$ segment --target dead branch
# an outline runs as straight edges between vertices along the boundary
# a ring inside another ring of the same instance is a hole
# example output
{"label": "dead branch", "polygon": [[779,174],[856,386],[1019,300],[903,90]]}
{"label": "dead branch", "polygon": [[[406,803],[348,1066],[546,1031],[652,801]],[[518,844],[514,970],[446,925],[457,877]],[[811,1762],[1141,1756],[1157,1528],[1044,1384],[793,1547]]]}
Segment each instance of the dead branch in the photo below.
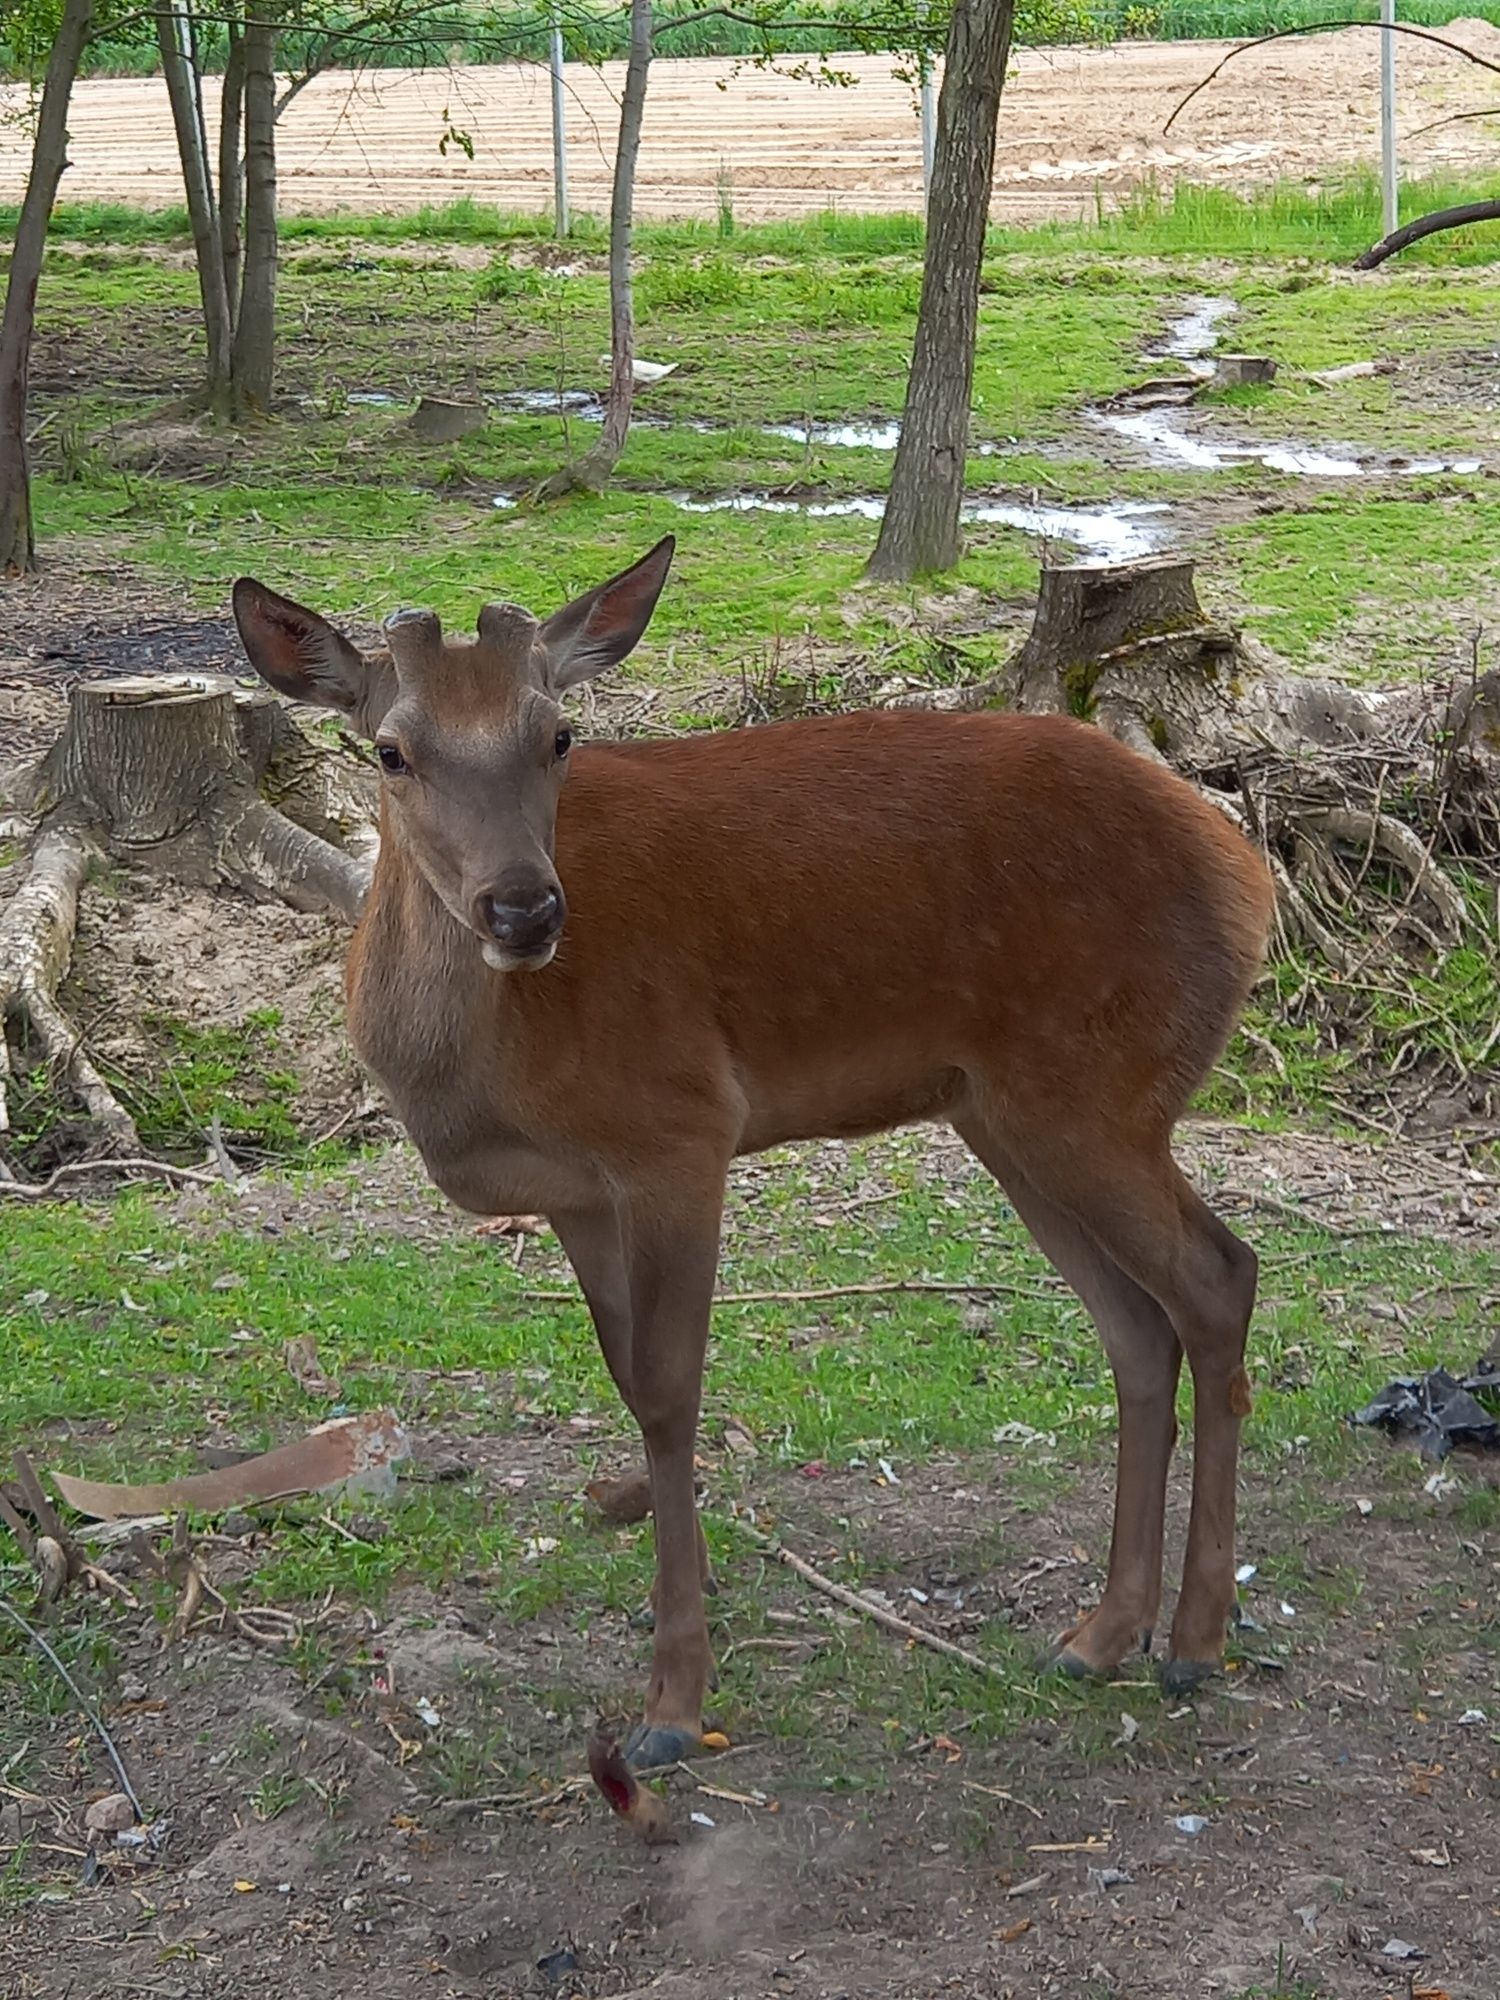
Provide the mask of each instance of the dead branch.
{"label": "dead branch", "polygon": [[[1500,201],[1488,200],[1458,205],[1429,213],[1404,225],[1383,238],[1355,259],[1353,268],[1361,271],[1375,269],[1392,256],[1430,235],[1477,222],[1500,220]],[[1496,115],[1492,107],[1486,115]]]}
{"label": "dead branch", "polygon": [[[1007,1281],[940,1281],[902,1279],[869,1281],[823,1287],[715,1293],[713,1305],[743,1305],[763,1303],[795,1303],[816,1302],[845,1297],[904,1293],[944,1295],[1012,1295],[1022,1297],[1054,1298],[1054,1291],[1031,1291]],[[554,1303],[576,1303],[581,1295],[574,1291],[525,1289],[519,1296],[531,1301]]]}
{"label": "dead branch", "polygon": [[1290,37],[1343,29],[1364,29],[1390,27],[1393,32],[1409,35],[1446,49],[1489,71],[1500,74],[1500,65],[1459,44],[1429,30],[1400,23],[1388,24],[1344,18],[1297,25],[1269,33],[1241,43],[1227,52],[1208,74],[1189,90],[1173,109],[1162,130],[1165,135],[1188,105],[1205,89],[1212,84],[1231,61],[1250,50]]}
{"label": "dead branch", "polygon": [[146,1816],[112,1737],[64,1663],[44,1636],[36,1630],[6,1597],[0,1594],[0,1612],[4,1612],[53,1668],[73,1698],[80,1712],[91,1726],[103,1745],[119,1780],[121,1789],[134,1808],[138,1821],[143,1822]]}
{"label": "dead branch", "polygon": [[911,1623],[859,1593],[826,1576],[782,1544],[741,1518],[737,1526],[761,1548],[821,1592],[898,1636],[958,1661],[986,1676],[1002,1679],[1006,1676],[1001,1668],[969,1650]]}
{"label": "dead branch", "polygon": [[49,1197],[65,1184],[79,1178],[103,1174],[126,1177],[137,1174],[187,1184],[220,1185],[219,1174],[180,1166],[146,1156],[121,1158],[105,1156],[63,1164],[42,1181],[34,1183],[0,1179],[0,1196],[23,1200],[41,1200]]}

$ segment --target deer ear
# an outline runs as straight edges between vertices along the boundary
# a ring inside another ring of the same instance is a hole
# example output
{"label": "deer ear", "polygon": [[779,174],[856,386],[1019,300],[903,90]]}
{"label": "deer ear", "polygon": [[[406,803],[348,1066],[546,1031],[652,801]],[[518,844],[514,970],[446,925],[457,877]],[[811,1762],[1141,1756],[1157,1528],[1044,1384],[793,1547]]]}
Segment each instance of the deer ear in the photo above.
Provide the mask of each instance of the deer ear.
{"label": "deer ear", "polygon": [[352,716],[361,706],[370,676],[370,665],[350,641],[321,616],[275,593],[256,580],[242,577],[233,585],[233,610],[242,643],[251,665],[276,690],[299,701],[333,708]]}
{"label": "deer ear", "polygon": [[675,537],[668,535],[634,565],[570,603],[543,623],[539,636],[545,651],[550,686],[558,692],[618,664],[634,649],[644,633],[665,582],[675,548]]}

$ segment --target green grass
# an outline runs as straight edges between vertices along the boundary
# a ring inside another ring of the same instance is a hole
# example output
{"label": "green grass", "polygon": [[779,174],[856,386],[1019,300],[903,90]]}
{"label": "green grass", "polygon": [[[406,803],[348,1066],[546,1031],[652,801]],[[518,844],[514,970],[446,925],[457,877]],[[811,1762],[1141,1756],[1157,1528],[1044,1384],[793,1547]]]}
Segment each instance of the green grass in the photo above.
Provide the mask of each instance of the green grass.
{"label": "green grass", "polygon": [[[180,1454],[201,1432],[205,1396],[232,1411],[236,1433],[256,1444],[317,1408],[282,1365],[282,1342],[310,1331],[353,1408],[394,1400],[408,1418],[491,1431],[598,1411],[625,1428],[580,1307],[538,1305],[489,1246],[459,1241],[437,1247],[358,1233],[350,1244],[317,1232],[222,1235],[174,1228],[148,1200],[132,1195],[109,1211],[8,1208],[0,1310],[8,1330],[8,1380],[0,1449],[66,1417],[79,1428],[70,1450],[93,1471],[140,1470],[142,1452]],[[986,1449],[996,1426],[1015,1418],[1065,1439],[1064,1456],[1089,1449],[1113,1424],[1108,1366],[1080,1307],[1056,1288],[995,1187],[978,1172],[952,1189],[934,1182],[917,1138],[852,1151],[830,1185],[826,1160],[783,1154],[773,1182],[733,1202],[722,1277],[726,1289],[790,1289],[917,1273],[956,1284],[1003,1279],[1009,1291],[991,1315],[1004,1340],[975,1325],[959,1297],[908,1295],[720,1309],[706,1428],[712,1438],[732,1415],[762,1440],[762,1457],[783,1466],[885,1452],[906,1460]],[[1357,1272],[1359,1299],[1409,1300],[1415,1292],[1489,1272],[1489,1259],[1444,1246],[1380,1240],[1349,1245],[1281,1226],[1255,1231],[1268,1266],[1268,1301],[1257,1328],[1254,1375],[1265,1394],[1254,1427],[1253,1448],[1274,1457],[1295,1434],[1314,1433],[1329,1465],[1348,1460],[1340,1414],[1383,1377],[1392,1325],[1356,1309],[1330,1323],[1322,1302]],[[1479,1301],[1457,1292],[1454,1317],[1408,1343],[1410,1365],[1461,1360],[1480,1337]],[[856,1221],[808,1231],[808,1212],[823,1215],[871,1172],[900,1196]],[[353,1555],[375,1571],[387,1561],[384,1544]]]}
{"label": "green grass", "polygon": [[[577,1497],[591,1464],[637,1450],[580,1305],[537,1302],[527,1291],[567,1286],[553,1246],[518,1276],[493,1248],[465,1238],[420,1242],[353,1221],[336,1177],[305,1181],[304,1224],[274,1236],[233,1227],[233,1206],[183,1227],[143,1194],[125,1194],[112,1209],[1,1210],[0,1318],[8,1355],[0,1453],[24,1442],[55,1467],[124,1478],[192,1469],[207,1428],[250,1447],[285,1439],[330,1413],[287,1373],[282,1341],[310,1332],[347,1408],[392,1404],[412,1428],[454,1441],[559,1438],[526,1484],[407,1484],[395,1504],[356,1501],[333,1511],[378,1516],[379,1539],[349,1540],[319,1502],[275,1511],[237,1592],[298,1609],[335,1599],[390,1610],[411,1585],[447,1588],[461,1575],[507,1629],[594,1636],[642,1603],[651,1577],[650,1533],[601,1524]],[[763,1524],[782,1519],[845,1580],[883,1588],[924,1579],[923,1559],[876,1524],[797,1526],[823,1490],[796,1468],[890,1465],[912,1491],[926,1473],[952,1488],[994,1462],[994,1430],[1019,1421],[1054,1442],[1002,1451],[1004,1504],[945,1542],[942,1564],[975,1576],[1025,1560],[1033,1518],[1052,1532],[1076,1482],[1085,1481],[1091,1558],[1103,1558],[1107,1524],[1098,1472],[1114,1422],[1109,1368],[1080,1307],[1057,1287],[989,1179],[940,1177],[922,1141],[910,1136],[830,1156],[826,1149],[773,1155],[770,1174],[733,1191],[725,1230],[724,1287],[786,1290],[914,1275],[1007,1286],[999,1298],[907,1294],[718,1308],[702,1432],[712,1493],[705,1521],[713,1562],[731,1590],[711,1607],[723,1668],[713,1707],[732,1732],[795,1740],[804,1783],[845,1789],[879,1781],[907,1745],[956,1719],[976,1744],[1002,1740],[1036,1715],[1065,1719],[1078,1756],[1110,1757],[1122,1698],[1167,1735],[1138,1666],[1113,1687],[1075,1689],[1034,1674],[1035,1633],[994,1619],[966,1639],[1001,1670],[995,1679],[898,1647],[866,1624],[832,1625],[793,1676],[776,1672],[777,1656],[730,1643],[786,1633],[770,1619],[786,1581],[736,1526],[729,1504],[748,1479]],[[1358,1607],[1361,1574],[1348,1564],[1304,1562],[1299,1539],[1338,1520],[1330,1489],[1353,1474],[1394,1518],[1421,1500],[1423,1466],[1347,1429],[1343,1414],[1399,1368],[1465,1364],[1486,1337],[1492,1255],[1383,1237],[1348,1242],[1281,1219],[1249,1230],[1262,1254],[1262,1291],[1251,1356],[1257,1406],[1245,1440],[1252,1503],[1243,1533],[1272,1591],[1294,1593],[1308,1631]],[[458,1795],[523,1783],[576,1735],[601,1692],[565,1647],[557,1688],[472,1690],[473,1723],[444,1737],[422,1771],[427,1788]],[[24,1770],[37,1749],[35,1715],[62,1715],[65,1698],[28,1651],[0,1629],[0,1707],[21,1726]],[[96,1687],[111,1685],[108,1614],[91,1610],[64,1625],[69,1655]],[[358,1697],[360,1675],[312,1636],[298,1658],[326,1704]],[[291,1767],[256,1752],[252,1811],[271,1819],[301,1796]],[[729,1420],[757,1440],[751,1471],[723,1446]],[[1429,1644],[1412,1650],[1409,1672],[1428,1671]]]}
{"label": "green grass", "polygon": [[[1179,255],[1309,256],[1347,262],[1382,235],[1379,179],[1367,172],[1342,178],[1318,190],[1290,182],[1244,195],[1179,180],[1169,193],[1151,186],[1093,221],[991,227],[986,238],[990,253]],[[490,243],[503,247],[551,240],[550,215],[505,211],[467,198],[397,214],[282,215],[279,231],[286,246],[319,244]],[[920,250],[924,226],[919,215],[866,215],[835,211],[772,222],[737,224],[732,242],[736,255],[796,258],[910,255]],[[187,242],[189,221],[181,204],[146,211],[117,204],[70,204],[63,200],[52,219],[54,240],[120,245]],[[1480,224],[1440,234],[1401,254],[1400,268],[1485,263],[1500,260],[1500,227]],[[1403,220],[1457,203],[1496,197],[1500,178],[1423,177],[1402,183],[1399,208]],[[724,248],[718,225],[711,221],[642,222],[634,233],[642,254],[712,254]],[[604,219],[583,214],[574,217],[571,244],[581,253],[602,253],[607,241]],[[0,203],[0,238],[13,235],[19,208]]]}

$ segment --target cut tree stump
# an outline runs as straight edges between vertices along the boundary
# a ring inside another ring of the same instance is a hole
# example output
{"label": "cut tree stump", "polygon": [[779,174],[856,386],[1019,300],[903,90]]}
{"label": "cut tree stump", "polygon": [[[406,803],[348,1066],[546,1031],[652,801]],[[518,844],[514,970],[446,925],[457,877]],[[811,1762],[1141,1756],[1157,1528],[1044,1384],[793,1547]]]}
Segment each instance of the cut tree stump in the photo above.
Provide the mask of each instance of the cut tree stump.
{"label": "cut tree stump", "polygon": [[108,849],[119,857],[159,867],[179,879],[205,884],[220,882],[277,897],[299,908],[357,918],[367,884],[366,871],[356,860],[267,803],[257,787],[275,761],[278,732],[272,699],[251,694],[242,704],[233,682],[216,677],[152,676],[80,683],[71,694],[67,724],[32,781],[32,805],[44,811],[59,803],[106,830]]}
{"label": "cut tree stump", "polygon": [[1224,387],[1271,383],[1277,374],[1277,363],[1270,357],[1239,354],[1221,354],[1215,358],[1212,382],[1213,387]]}
{"label": "cut tree stump", "polygon": [[[32,837],[26,873],[0,915],[0,1134],[8,1128],[7,1085],[13,1075],[12,1048],[24,1049],[71,1089],[110,1152],[137,1156],[142,1149],[133,1123],[90,1057],[57,997],[70,960],[80,896],[91,864],[105,856],[204,887],[222,884],[355,922],[368,884],[368,867],[323,834],[367,827],[374,790],[332,775],[334,769],[268,692],[242,690],[225,676],[162,675],[84,682],[73,689],[63,731],[39,763],[7,781],[13,795],[0,803],[18,808]],[[13,1177],[0,1159],[0,1180]]]}
{"label": "cut tree stump", "polygon": [[451,443],[472,435],[484,427],[488,420],[489,412],[484,404],[423,396],[419,401],[409,421],[410,429],[418,438],[431,443]]}
{"label": "cut tree stump", "polygon": [[1236,651],[1235,634],[1209,620],[1199,603],[1191,559],[1168,555],[1124,565],[1079,563],[1043,568],[1033,628],[1014,664],[1016,706],[1032,711],[1069,713],[1097,720],[1147,755],[1163,761],[1173,746],[1170,716],[1187,707],[1196,713],[1203,701],[1189,684],[1218,681]]}

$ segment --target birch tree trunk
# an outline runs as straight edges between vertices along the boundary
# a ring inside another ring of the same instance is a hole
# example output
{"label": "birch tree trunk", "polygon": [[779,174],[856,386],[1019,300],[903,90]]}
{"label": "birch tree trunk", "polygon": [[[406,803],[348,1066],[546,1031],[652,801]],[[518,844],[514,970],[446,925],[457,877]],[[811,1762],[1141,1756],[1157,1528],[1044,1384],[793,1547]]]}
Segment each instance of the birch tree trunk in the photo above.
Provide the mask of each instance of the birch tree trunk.
{"label": "birch tree trunk", "polygon": [[243,34],[245,166],[245,231],[243,277],[232,347],[235,416],[270,413],[275,365],[275,312],[278,260],[277,195],[275,147],[275,55],[279,29],[269,21],[249,20]]}
{"label": "birch tree trunk", "polygon": [[194,66],[187,42],[187,16],[181,0],[162,0],[156,11],[157,37],[173,119],[193,237],[207,343],[207,404],[216,417],[227,420],[233,413],[232,347],[233,325],[225,277],[224,249]]}
{"label": "birch tree trunk", "polygon": [[554,499],[576,490],[600,491],[606,485],[624,449],[631,421],[635,382],[634,320],[631,252],[634,187],[652,49],[652,0],[632,0],[629,50],[612,187],[609,264],[611,311],[611,372],[602,433],[595,447],[537,486],[534,499]]}

